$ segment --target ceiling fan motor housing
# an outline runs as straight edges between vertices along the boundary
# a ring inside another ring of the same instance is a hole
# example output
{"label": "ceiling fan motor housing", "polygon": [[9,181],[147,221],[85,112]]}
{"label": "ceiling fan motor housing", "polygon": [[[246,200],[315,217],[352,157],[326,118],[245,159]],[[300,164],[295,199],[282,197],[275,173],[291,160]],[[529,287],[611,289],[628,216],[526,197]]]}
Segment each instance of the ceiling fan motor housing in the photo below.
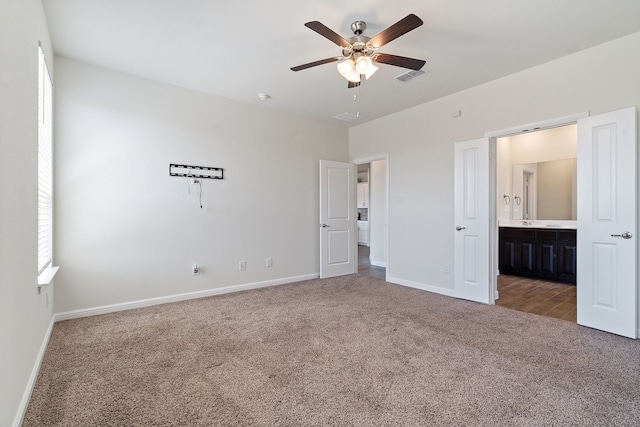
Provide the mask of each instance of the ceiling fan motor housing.
{"label": "ceiling fan motor housing", "polygon": [[347,39],[351,46],[344,47],[342,52],[344,57],[349,57],[353,53],[360,52],[369,55],[374,51],[368,43],[371,39],[370,37],[362,36],[357,36]]}
{"label": "ceiling fan motor housing", "polygon": [[353,33],[357,36],[361,35],[364,31],[366,28],[366,23],[363,21],[356,21],[351,24],[351,29]]}

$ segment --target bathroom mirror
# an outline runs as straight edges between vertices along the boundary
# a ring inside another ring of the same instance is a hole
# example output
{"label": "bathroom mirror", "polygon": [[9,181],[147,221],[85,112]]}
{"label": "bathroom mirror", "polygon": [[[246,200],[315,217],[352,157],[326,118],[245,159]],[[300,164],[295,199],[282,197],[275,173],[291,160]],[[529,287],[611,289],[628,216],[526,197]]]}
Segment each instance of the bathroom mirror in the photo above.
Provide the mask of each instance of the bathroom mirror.
{"label": "bathroom mirror", "polygon": [[577,170],[575,158],[557,160],[535,163],[513,165],[513,186],[512,219],[519,220],[576,220],[577,204],[576,190]]}

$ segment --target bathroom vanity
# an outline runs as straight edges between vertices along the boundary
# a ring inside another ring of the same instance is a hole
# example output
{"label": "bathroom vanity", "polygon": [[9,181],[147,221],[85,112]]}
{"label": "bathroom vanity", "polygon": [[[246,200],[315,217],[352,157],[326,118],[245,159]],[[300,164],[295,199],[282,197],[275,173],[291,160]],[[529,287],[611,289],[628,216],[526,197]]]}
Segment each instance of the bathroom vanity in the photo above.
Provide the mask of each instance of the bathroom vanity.
{"label": "bathroom vanity", "polygon": [[577,231],[573,225],[550,224],[522,221],[513,221],[513,223],[499,226],[499,264],[500,274],[514,275],[572,284],[576,285],[576,255],[576,239]]}

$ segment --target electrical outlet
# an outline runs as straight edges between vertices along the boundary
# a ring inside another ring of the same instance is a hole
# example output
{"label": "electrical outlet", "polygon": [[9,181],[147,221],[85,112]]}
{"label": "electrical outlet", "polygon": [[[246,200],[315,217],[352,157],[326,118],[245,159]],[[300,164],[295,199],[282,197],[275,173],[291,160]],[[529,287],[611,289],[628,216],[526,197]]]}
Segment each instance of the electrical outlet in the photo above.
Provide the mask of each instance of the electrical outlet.
{"label": "electrical outlet", "polygon": [[242,271],[246,270],[247,266],[246,265],[246,261],[240,261],[239,264],[239,270]]}
{"label": "electrical outlet", "polygon": [[194,276],[198,276],[200,273],[200,266],[196,264],[192,266],[192,275]]}
{"label": "electrical outlet", "polygon": [[450,265],[448,264],[444,264],[444,273],[450,273]]}
{"label": "electrical outlet", "polygon": [[265,262],[266,267],[272,267],[273,265],[273,259],[271,257],[267,257],[269,258],[266,258],[266,264]]}
{"label": "electrical outlet", "polygon": [[191,184],[200,184],[201,182],[200,178],[191,178]]}

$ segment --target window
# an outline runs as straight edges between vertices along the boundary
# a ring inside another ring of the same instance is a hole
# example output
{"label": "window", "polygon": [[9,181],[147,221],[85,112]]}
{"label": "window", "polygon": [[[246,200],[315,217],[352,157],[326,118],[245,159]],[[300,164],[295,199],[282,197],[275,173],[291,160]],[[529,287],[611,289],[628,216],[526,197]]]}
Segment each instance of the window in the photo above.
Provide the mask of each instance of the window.
{"label": "window", "polygon": [[[38,47],[39,63],[38,109],[38,267],[39,276],[52,265],[52,238],[53,220],[52,200],[53,196],[52,175],[52,111],[53,107],[52,96],[52,83],[41,46]],[[39,280],[40,285],[49,283],[43,283]]]}

